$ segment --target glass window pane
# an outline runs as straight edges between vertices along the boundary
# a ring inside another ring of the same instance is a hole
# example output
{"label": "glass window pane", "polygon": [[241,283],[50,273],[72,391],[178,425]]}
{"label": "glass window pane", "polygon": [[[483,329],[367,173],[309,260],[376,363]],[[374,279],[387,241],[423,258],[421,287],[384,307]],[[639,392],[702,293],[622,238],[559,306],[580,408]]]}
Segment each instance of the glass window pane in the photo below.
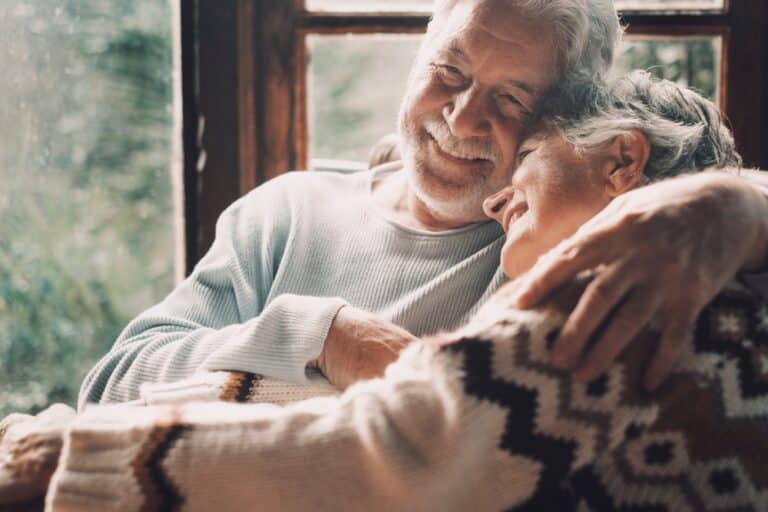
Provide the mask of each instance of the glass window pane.
{"label": "glass window pane", "polygon": [[[307,38],[311,58],[309,72],[310,154],[313,168],[334,167],[335,163],[322,160],[349,160],[366,163],[369,151],[379,138],[395,131],[398,108],[405,89],[409,69],[420,40],[420,36],[366,35],[314,35]],[[697,89],[713,100],[718,98],[720,39],[715,37],[665,38],[648,38],[628,37],[620,53],[615,73],[623,73],[630,69],[650,69],[654,74]]]}
{"label": "glass window pane", "polygon": [[365,161],[372,146],[380,137],[395,131],[398,108],[404,93],[411,62],[417,51],[421,36],[415,35],[352,35],[348,36],[308,36],[308,46],[311,57],[309,71],[310,158],[315,159]]}
{"label": "glass window pane", "polygon": [[53,401],[73,404],[83,375],[110,346],[130,318],[165,295],[174,283],[174,244],[173,189],[171,174],[173,77],[171,3],[166,0],[52,2],[48,0],[11,0],[0,3],[0,68],[5,71],[0,87],[0,219],[0,417],[12,411],[35,411]]}
{"label": "glass window pane", "polygon": [[[311,11],[328,12],[421,12],[430,13],[434,5],[434,0],[306,0],[307,9]],[[615,5],[617,9],[624,11],[707,11],[724,9],[724,0],[615,0]]]}
{"label": "glass window pane", "polygon": [[719,101],[720,79],[720,58],[721,38],[708,36],[671,38],[662,36],[656,37],[645,36],[628,38],[623,44],[613,75],[624,74],[631,69],[646,69],[656,76],[670,80],[684,86],[693,88],[715,102]]}

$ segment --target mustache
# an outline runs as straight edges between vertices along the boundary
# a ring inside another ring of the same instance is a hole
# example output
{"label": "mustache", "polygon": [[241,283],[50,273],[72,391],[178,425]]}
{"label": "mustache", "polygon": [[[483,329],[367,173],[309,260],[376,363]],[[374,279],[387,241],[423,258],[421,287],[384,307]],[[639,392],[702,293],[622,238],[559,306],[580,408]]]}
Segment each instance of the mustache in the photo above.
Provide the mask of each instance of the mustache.
{"label": "mustache", "polygon": [[479,159],[488,160],[495,164],[501,160],[501,152],[493,143],[490,139],[478,137],[460,139],[453,135],[447,125],[443,120],[431,119],[426,119],[423,124],[425,129],[435,140],[441,149],[455,156],[466,159]]}

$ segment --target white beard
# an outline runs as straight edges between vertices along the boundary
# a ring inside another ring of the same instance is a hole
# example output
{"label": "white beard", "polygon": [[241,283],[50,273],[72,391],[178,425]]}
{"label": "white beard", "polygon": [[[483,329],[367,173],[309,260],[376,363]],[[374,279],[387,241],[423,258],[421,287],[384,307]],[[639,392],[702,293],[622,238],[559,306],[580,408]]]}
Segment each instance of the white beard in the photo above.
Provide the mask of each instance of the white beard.
{"label": "white beard", "polygon": [[409,185],[418,200],[424,204],[437,219],[454,223],[465,224],[487,220],[482,208],[484,199],[507,185],[505,177],[492,176],[474,181],[469,180],[465,183],[452,182],[449,178],[444,178],[429,168],[427,160],[417,141],[419,134],[408,129],[401,123],[400,127],[401,139],[400,150]]}
{"label": "white beard", "polygon": [[447,221],[465,223],[487,220],[482,209],[482,204],[486,196],[491,194],[485,192],[484,182],[464,187],[461,191],[457,191],[452,194],[441,194],[436,192],[434,184],[429,181],[436,179],[425,174],[429,172],[425,167],[425,162],[415,155],[403,156],[409,184],[415,195],[436,217]]}

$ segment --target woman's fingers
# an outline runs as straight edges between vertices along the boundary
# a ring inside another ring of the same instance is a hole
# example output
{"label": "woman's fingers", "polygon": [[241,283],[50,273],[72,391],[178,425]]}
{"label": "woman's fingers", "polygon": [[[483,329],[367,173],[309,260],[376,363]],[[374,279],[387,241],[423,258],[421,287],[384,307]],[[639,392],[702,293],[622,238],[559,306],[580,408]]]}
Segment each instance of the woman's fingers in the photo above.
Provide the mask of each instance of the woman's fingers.
{"label": "woman's fingers", "polygon": [[552,355],[554,364],[562,368],[571,367],[577,363],[588,341],[592,335],[605,320],[613,308],[618,305],[635,284],[634,275],[623,265],[615,264],[608,267],[602,272],[589,284],[580,298],[578,303],[566,322],[555,344]]}
{"label": "woman's fingers", "polygon": [[644,385],[649,390],[654,390],[669,376],[680,357],[682,351],[691,338],[695,322],[699,312],[698,308],[688,308],[684,310],[676,311],[666,314],[667,318],[659,345],[644,378]]}
{"label": "woman's fingers", "polygon": [[631,292],[627,298],[614,313],[607,327],[576,372],[576,377],[581,380],[586,381],[594,380],[607,370],[610,365],[616,360],[624,349],[632,342],[643,327],[647,325],[663,301],[660,291],[642,287]]}

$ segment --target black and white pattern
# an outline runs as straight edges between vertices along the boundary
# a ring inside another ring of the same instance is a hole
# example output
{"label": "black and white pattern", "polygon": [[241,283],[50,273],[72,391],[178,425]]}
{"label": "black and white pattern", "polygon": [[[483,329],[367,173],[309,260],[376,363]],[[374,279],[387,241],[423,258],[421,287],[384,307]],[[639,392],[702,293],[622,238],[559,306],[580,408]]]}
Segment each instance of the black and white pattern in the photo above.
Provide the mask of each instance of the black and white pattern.
{"label": "black and white pattern", "polygon": [[645,361],[627,354],[604,375],[588,385],[575,381],[570,374],[548,365],[549,350],[566,313],[556,307],[527,313],[499,306],[494,310],[486,308],[481,325],[463,330],[462,340],[448,348],[463,359],[465,392],[477,398],[508,410],[504,433],[497,448],[512,455],[528,457],[542,468],[534,494],[516,510],[645,511],[768,510],[768,308],[758,295],[735,282],[715,298],[701,314],[695,327],[693,347],[677,373],[653,396],[642,391],[637,377]]}

